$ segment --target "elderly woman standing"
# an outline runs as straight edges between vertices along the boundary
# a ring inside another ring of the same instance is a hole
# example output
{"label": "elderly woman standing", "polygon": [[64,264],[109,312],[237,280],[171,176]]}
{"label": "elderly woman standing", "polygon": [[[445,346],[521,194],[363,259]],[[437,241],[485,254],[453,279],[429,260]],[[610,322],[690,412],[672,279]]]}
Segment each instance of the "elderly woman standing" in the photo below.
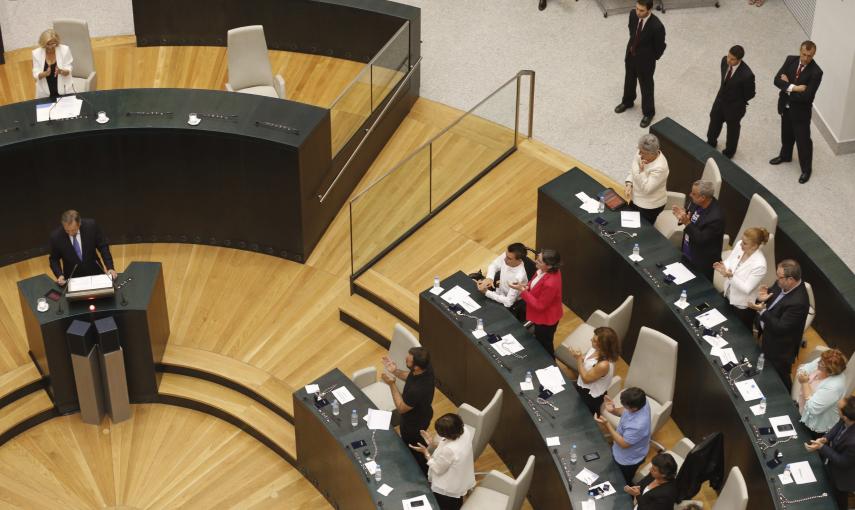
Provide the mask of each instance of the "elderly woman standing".
{"label": "elderly woman standing", "polygon": [[660,150],[659,141],[655,135],[645,134],[640,139],[638,145],[638,151],[633,160],[631,169],[625,180],[625,188],[627,200],[631,202],[631,207],[640,212],[641,216],[651,224],[655,223],[657,217],[663,210],[667,200],[666,184],[669,173],[667,160]]}
{"label": "elderly woman standing", "polygon": [[52,29],[43,31],[39,39],[39,47],[32,51],[33,76],[36,81],[35,86],[35,93],[36,99],[49,97],[54,98],[74,91],[71,77],[73,59],[69,47],[61,44],[58,34]]}
{"label": "elderly woman standing", "polygon": [[845,395],[845,377],[843,373],[847,364],[847,357],[837,349],[830,349],[823,352],[819,358],[809,363],[800,366],[796,376],[800,387],[798,400],[802,423],[811,431],[815,439],[830,430],[838,420],[837,403]]}

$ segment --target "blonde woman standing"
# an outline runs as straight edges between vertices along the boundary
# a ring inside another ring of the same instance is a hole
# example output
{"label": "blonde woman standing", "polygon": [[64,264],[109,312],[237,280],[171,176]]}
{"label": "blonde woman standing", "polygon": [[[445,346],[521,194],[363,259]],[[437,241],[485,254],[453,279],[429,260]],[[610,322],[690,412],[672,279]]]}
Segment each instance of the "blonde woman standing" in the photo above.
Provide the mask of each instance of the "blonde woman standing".
{"label": "blonde woman standing", "polygon": [[69,47],[61,44],[58,34],[52,29],[43,31],[39,39],[39,47],[32,51],[33,75],[35,82],[35,95],[36,99],[49,97],[54,98],[74,92],[71,75],[73,58]]}
{"label": "blonde woman standing", "polygon": [[755,311],[748,307],[748,302],[752,303],[756,300],[760,285],[768,270],[765,256],[760,248],[769,241],[769,232],[764,228],[753,227],[746,230],[741,238],[736,244],[727,260],[714,263],[713,268],[725,278],[724,295],[729,301],[733,311],[750,330],[755,316]]}

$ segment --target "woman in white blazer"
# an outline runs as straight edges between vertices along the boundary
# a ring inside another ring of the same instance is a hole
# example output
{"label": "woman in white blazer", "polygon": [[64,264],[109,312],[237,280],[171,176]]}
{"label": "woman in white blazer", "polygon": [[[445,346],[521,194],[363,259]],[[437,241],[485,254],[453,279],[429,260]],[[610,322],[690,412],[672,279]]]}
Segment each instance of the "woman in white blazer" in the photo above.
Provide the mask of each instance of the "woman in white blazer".
{"label": "woman in white blazer", "polygon": [[39,39],[39,47],[32,51],[33,75],[35,82],[35,99],[50,97],[55,98],[61,95],[74,93],[71,74],[73,58],[68,46],[59,44],[60,40],[58,35],[52,28],[43,32]]}
{"label": "woman in white blazer", "polygon": [[753,309],[747,307],[747,302],[755,303],[760,284],[767,271],[766,259],[760,248],[769,240],[769,232],[764,228],[753,227],[746,230],[741,239],[735,246],[727,260],[723,262],[717,262],[712,266],[725,278],[724,291],[724,296],[729,299],[733,312],[750,328],[753,322],[755,313]]}
{"label": "woman in white blazer", "polygon": [[667,200],[666,184],[669,173],[669,169],[667,160],[660,150],[659,140],[654,134],[645,134],[639,139],[638,150],[632,162],[630,171],[625,178],[625,193],[628,201],[631,201],[630,208],[639,211],[642,218],[646,219],[651,225],[655,222],[657,217],[663,210]]}

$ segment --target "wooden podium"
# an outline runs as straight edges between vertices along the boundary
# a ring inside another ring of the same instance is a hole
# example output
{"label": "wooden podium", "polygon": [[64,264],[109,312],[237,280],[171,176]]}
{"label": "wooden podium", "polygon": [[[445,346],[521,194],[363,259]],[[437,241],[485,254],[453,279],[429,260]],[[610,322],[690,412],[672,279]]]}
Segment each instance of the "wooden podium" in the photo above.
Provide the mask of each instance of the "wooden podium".
{"label": "wooden podium", "polygon": [[39,312],[36,307],[38,298],[43,297],[52,289],[57,290],[55,282],[45,274],[17,282],[31,357],[42,375],[48,378],[48,391],[58,411],[64,415],[80,409],[72,367],[71,354],[65,333],[74,319],[91,322],[108,317],[113,317],[118,328],[118,335],[123,354],[130,402],[134,403],[155,402],[157,397],[160,378],[154,367],[161,361],[169,336],[169,324],[161,263],[151,262],[132,262],[116,281],[118,288],[114,296],[93,300],[70,302],[63,298],[59,302],[48,300],[50,307],[46,312]]}

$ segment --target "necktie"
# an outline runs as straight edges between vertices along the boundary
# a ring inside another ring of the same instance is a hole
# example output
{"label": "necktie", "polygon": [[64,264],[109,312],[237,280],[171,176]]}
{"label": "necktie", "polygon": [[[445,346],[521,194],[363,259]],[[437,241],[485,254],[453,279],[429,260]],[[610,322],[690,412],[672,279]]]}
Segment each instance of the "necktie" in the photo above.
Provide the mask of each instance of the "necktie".
{"label": "necktie", "polygon": [[733,71],[733,67],[731,66],[730,66],[725,78],[725,82],[729,81],[729,80],[732,76]]}
{"label": "necktie", "polygon": [[77,255],[81,262],[82,262],[82,252],[81,247],[77,240],[76,236],[72,238],[72,244],[75,251]]}
{"label": "necktie", "polygon": [[795,76],[795,80],[798,80],[801,72],[802,71],[804,66],[800,63],[797,69],[796,75]]}
{"label": "necktie", "polygon": [[638,45],[641,31],[643,26],[643,19],[639,19],[639,21],[631,49],[631,54],[634,56],[636,52],[636,49]]}

